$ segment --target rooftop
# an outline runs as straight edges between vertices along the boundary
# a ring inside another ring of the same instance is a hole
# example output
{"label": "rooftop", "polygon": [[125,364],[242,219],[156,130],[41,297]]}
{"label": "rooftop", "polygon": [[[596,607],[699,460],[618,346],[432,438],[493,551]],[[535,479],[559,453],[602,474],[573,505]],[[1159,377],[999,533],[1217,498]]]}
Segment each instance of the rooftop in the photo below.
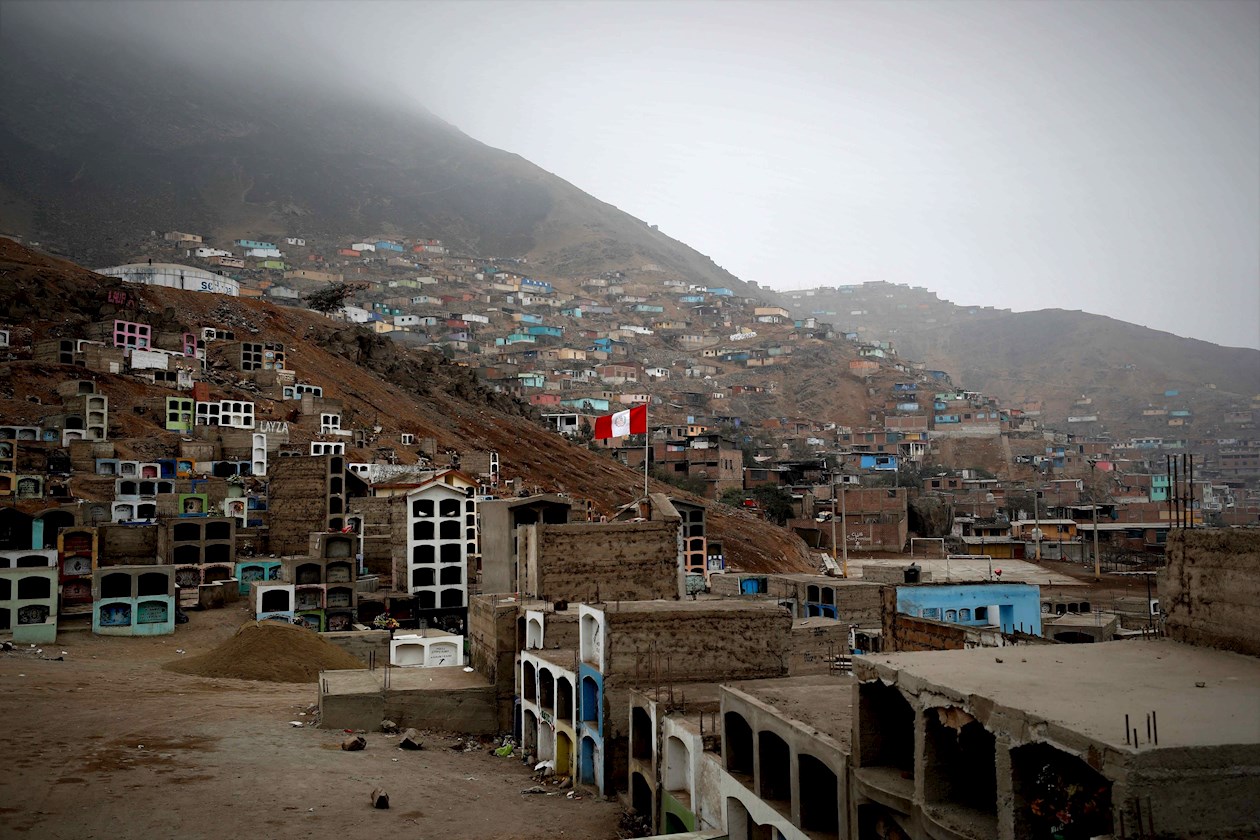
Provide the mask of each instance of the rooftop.
{"label": "rooftop", "polygon": [[701,600],[656,600],[611,602],[598,605],[609,618],[619,613],[684,613],[747,612],[784,613],[786,609],[776,602],[750,599],[724,599],[714,598]]}
{"label": "rooftop", "polygon": [[1001,558],[995,558],[991,561],[981,556],[941,558],[907,557],[896,559],[880,559],[851,557],[848,564],[851,577],[862,577],[862,569],[867,566],[883,566],[903,568],[913,561],[932,574],[932,582],[971,582],[988,579],[990,574],[990,568],[1003,570],[1000,581],[1010,583],[1026,583],[1061,586],[1082,585],[1080,580],[1052,571],[1029,561]]}
{"label": "rooftop", "polygon": [[[447,691],[485,688],[491,684],[478,673],[465,671],[463,666],[442,666],[438,667],[389,667],[389,691]],[[386,668],[375,670],[342,670],[321,672],[320,679],[327,687],[323,695],[379,693],[385,690],[384,683]]]}
{"label": "rooftop", "polygon": [[849,752],[852,728],[853,677],[846,675],[813,675],[797,677],[739,682],[727,687],[774,708],[784,719],[800,723],[804,728],[820,732],[838,742],[844,751]]}
{"label": "rooftop", "polygon": [[1124,715],[1131,715],[1130,725],[1144,730],[1145,713],[1156,711],[1160,747],[1197,747],[1236,744],[1260,744],[1260,659],[1160,639],[1086,644],[888,654],[855,658],[855,670],[860,674],[873,668],[880,678],[957,698],[962,702],[991,701],[996,707],[1054,724],[1120,750],[1133,749],[1125,744]]}

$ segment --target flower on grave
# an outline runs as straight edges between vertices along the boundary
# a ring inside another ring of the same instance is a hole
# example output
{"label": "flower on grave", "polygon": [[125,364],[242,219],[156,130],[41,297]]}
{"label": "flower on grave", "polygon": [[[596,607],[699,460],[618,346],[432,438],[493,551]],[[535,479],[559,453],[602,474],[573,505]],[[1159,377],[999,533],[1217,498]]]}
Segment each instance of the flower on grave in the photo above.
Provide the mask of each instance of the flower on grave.
{"label": "flower on grave", "polygon": [[373,622],[373,626],[378,629],[389,630],[396,630],[400,626],[397,620],[390,616],[388,612],[385,612],[375,618]]}

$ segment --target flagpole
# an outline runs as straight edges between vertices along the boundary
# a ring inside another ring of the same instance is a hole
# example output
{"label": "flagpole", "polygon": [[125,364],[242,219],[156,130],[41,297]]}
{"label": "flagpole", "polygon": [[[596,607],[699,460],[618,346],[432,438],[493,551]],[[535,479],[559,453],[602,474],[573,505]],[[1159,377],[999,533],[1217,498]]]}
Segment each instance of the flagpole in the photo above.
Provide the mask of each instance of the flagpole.
{"label": "flagpole", "polygon": [[646,500],[649,495],[649,487],[648,483],[649,471],[648,465],[650,448],[650,420],[648,410],[649,403],[645,407],[645,442],[644,465],[644,499]]}

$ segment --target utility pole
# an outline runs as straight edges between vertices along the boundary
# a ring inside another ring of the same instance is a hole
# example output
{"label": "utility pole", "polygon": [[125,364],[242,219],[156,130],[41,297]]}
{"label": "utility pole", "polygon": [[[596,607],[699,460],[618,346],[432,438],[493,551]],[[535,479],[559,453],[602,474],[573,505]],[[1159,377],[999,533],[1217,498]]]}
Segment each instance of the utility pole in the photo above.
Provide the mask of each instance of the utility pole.
{"label": "utility pole", "polygon": [[1061,482],[1056,479],[1056,516],[1059,521],[1056,524],[1056,530],[1058,546],[1058,561],[1063,562],[1062,545],[1062,541],[1063,529],[1062,520],[1064,516],[1061,500]]}
{"label": "utility pole", "polygon": [[834,469],[831,474],[831,509],[831,543],[833,564],[837,562],[836,523],[837,510],[836,507],[836,474]]}
{"label": "utility pole", "polygon": [[847,578],[848,574],[847,526],[847,515],[845,503],[845,498],[847,485],[842,482],[841,487],[841,535],[842,555],[843,559],[842,564],[842,577]]}
{"label": "utility pole", "polygon": [[1093,509],[1093,540],[1094,562],[1094,577],[1097,582],[1101,577],[1099,547],[1097,502],[1092,505]]}
{"label": "utility pole", "polygon": [[1035,542],[1035,558],[1037,562],[1041,562],[1041,531],[1039,525],[1039,492],[1034,485],[1034,526],[1033,535]]}

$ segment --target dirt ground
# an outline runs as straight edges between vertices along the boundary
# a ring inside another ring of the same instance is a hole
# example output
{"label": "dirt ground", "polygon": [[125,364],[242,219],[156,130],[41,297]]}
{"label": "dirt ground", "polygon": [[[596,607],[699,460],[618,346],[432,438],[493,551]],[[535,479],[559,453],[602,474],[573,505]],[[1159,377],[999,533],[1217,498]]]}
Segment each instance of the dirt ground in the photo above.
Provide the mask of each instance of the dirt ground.
{"label": "dirt ground", "polygon": [[[536,783],[518,759],[496,757],[487,751],[452,751],[457,734],[429,733],[424,751],[406,752],[396,748],[397,737],[369,732],[367,750],[347,753],[338,747],[343,733],[289,725],[317,700],[315,685],[216,680],[172,673],[161,668],[162,662],[207,651],[228,637],[247,616],[242,608],[191,614],[174,636],[144,639],[103,638],[81,631],[61,632],[58,644],[43,647],[43,659],[30,649],[0,654],[0,752],[7,766],[0,776],[0,837],[29,836],[43,838],[177,837],[183,839],[236,837],[401,836],[456,838],[615,838],[622,808],[589,795],[570,800],[564,793],[522,795]],[[391,809],[375,810],[368,799],[377,786],[389,791]]]}

